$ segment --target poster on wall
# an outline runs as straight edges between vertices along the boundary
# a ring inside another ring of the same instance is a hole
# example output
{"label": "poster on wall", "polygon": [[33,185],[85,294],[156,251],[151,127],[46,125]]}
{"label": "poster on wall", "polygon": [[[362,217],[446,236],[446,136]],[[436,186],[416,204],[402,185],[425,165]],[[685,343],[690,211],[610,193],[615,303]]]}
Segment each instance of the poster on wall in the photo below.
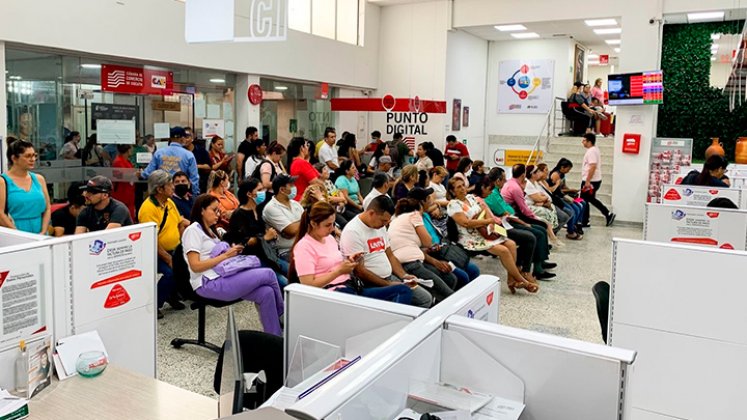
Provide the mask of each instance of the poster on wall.
{"label": "poster on wall", "polygon": [[583,77],[585,57],[585,50],[578,44],[575,45],[573,68],[573,72],[574,82],[583,82],[584,77]]}
{"label": "poster on wall", "polygon": [[224,120],[216,119],[203,119],[203,131],[202,136],[205,138],[211,138],[215,136],[218,136],[225,139],[225,127]]}
{"label": "poster on wall", "polygon": [[462,108],[461,99],[453,99],[452,118],[452,131],[459,131],[461,128],[461,120]]}
{"label": "poster on wall", "polygon": [[462,126],[466,128],[469,127],[469,112],[470,108],[466,106],[463,109],[463,117]]}
{"label": "poster on wall", "polygon": [[661,199],[663,186],[672,183],[676,183],[677,176],[683,167],[688,167],[691,163],[692,149],[693,140],[681,138],[654,138],[652,142],[650,156],[650,167],[647,197],[647,202],[654,203],[660,203]]}
{"label": "poster on wall", "polygon": [[539,113],[546,114],[551,109],[553,98],[553,82],[554,60],[510,60],[499,62],[498,113],[525,114]]}
{"label": "poster on wall", "polygon": [[0,348],[18,345],[20,339],[28,340],[32,335],[45,331],[45,316],[43,299],[44,293],[44,276],[50,264],[49,256],[44,249],[24,250],[22,253],[10,253],[0,256]]}

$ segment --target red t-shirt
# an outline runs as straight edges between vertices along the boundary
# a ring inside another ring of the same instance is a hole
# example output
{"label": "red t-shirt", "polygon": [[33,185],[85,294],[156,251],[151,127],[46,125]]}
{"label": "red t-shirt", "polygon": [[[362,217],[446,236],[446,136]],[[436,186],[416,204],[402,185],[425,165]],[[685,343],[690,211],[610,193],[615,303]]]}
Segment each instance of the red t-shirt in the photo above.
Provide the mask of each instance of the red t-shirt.
{"label": "red t-shirt", "polygon": [[295,198],[295,201],[300,201],[305,190],[311,182],[319,176],[319,174],[315,168],[307,161],[301,158],[295,158],[292,162],[290,168],[290,175],[299,177],[298,178],[295,183],[297,191]]}
{"label": "red t-shirt", "polygon": [[[451,171],[456,171],[458,164],[462,157],[469,157],[469,152],[466,146],[462,143],[457,141],[453,146],[451,144],[447,143],[444,154],[445,159],[446,163],[446,168]],[[457,156],[458,159],[451,160],[450,156]]]}
{"label": "red t-shirt", "polygon": [[[135,211],[135,185],[128,182],[114,182],[111,197],[117,199],[127,206],[129,212],[134,221],[136,220]],[[130,169],[135,168],[127,158],[120,154],[119,153],[112,163],[112,167],[117,168],[126,168]]]}

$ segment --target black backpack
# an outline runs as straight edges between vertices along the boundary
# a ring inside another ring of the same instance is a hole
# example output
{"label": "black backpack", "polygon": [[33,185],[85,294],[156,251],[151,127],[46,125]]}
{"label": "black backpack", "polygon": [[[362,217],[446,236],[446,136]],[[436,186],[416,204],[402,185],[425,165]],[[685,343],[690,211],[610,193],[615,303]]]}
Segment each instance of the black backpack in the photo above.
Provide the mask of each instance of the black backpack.
{"label": "black backpack", "polygon": [[271,167],[271,176],[270,180],[272,181],[275,178],[276,174],[276,170],[275,166],[271,161],[267,159],[263,159],[255,168],[251,175],[251,177],[261,181],[261,175],[260,170],[262,166],[266,163],[270,163]]}

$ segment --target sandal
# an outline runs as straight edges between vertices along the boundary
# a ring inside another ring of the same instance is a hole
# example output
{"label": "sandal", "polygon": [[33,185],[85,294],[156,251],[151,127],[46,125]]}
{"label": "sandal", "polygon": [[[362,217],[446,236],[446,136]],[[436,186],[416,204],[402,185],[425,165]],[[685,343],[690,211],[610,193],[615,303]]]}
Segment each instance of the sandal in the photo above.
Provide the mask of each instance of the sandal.
{"label": "sandal", "polygon": [[526,280],[520,281],[514,281],[508,283],[508,287],[511,293],[511,294],[515,294],[517,289],[524,289],[531,293],[535,293],[539,290],[539,286],[530,282]]}
{"label": "sandal", "polygon": [[570,233],[566,235],[566,238],[570,240],[580,240],[584,237],[583,236],[576,232],[572,233]]}

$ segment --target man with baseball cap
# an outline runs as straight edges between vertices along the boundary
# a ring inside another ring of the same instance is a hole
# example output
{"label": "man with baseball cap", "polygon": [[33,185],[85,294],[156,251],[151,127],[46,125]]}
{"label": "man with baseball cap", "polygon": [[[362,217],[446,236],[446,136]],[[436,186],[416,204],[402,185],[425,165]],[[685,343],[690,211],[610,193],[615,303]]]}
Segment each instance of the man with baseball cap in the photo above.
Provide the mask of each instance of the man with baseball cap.
{"label": "man with baseball cap", "polygon": [[294,185],[297,177],[284,174],[278,174],[273,181],[272,185],[274,196],[266,205],[262,212],[262,216],[265,222],[279,233],[276,245],[279,257],[286,261],[289,259],[289,254],[299,230],[301,217],[304,211],[303,207],[299,203],[293,199]]}
{"label": "man with baseball cap", "polygon": [[198,172],[196,159],[193,153],[186,148],[192,141],[192,134],[190,129],[176,126],[172,128],[170,132],[171,136],[169,146],[165,148],[156,150],[150,162],[146,168],[141,174],[141,179],[147,179],[153,171],[160,169],[164,170],[172,176],[177,172],[181,171],[187,174],[192,186],[192,192],[196,197],[200,192],[200,180]]}
{"label": "man with baseball cap", "polygon": [[90,178],[85,185],[81,186],[85,200],[86,206],[79,214],[77,218],[75,233],[77,234],[114,228],[131,225],[133,222],[128,209],[123,203],[110,197],[113,186],[112,181],[101,175]]}
{"label": "man with baseball cap", "polygon": [[395,178],[394,174],[393,161],[391,157],[386,155],[382,155],[378,160],[378,168],[376,172],[382,172],[386,174],[392,178]]}

